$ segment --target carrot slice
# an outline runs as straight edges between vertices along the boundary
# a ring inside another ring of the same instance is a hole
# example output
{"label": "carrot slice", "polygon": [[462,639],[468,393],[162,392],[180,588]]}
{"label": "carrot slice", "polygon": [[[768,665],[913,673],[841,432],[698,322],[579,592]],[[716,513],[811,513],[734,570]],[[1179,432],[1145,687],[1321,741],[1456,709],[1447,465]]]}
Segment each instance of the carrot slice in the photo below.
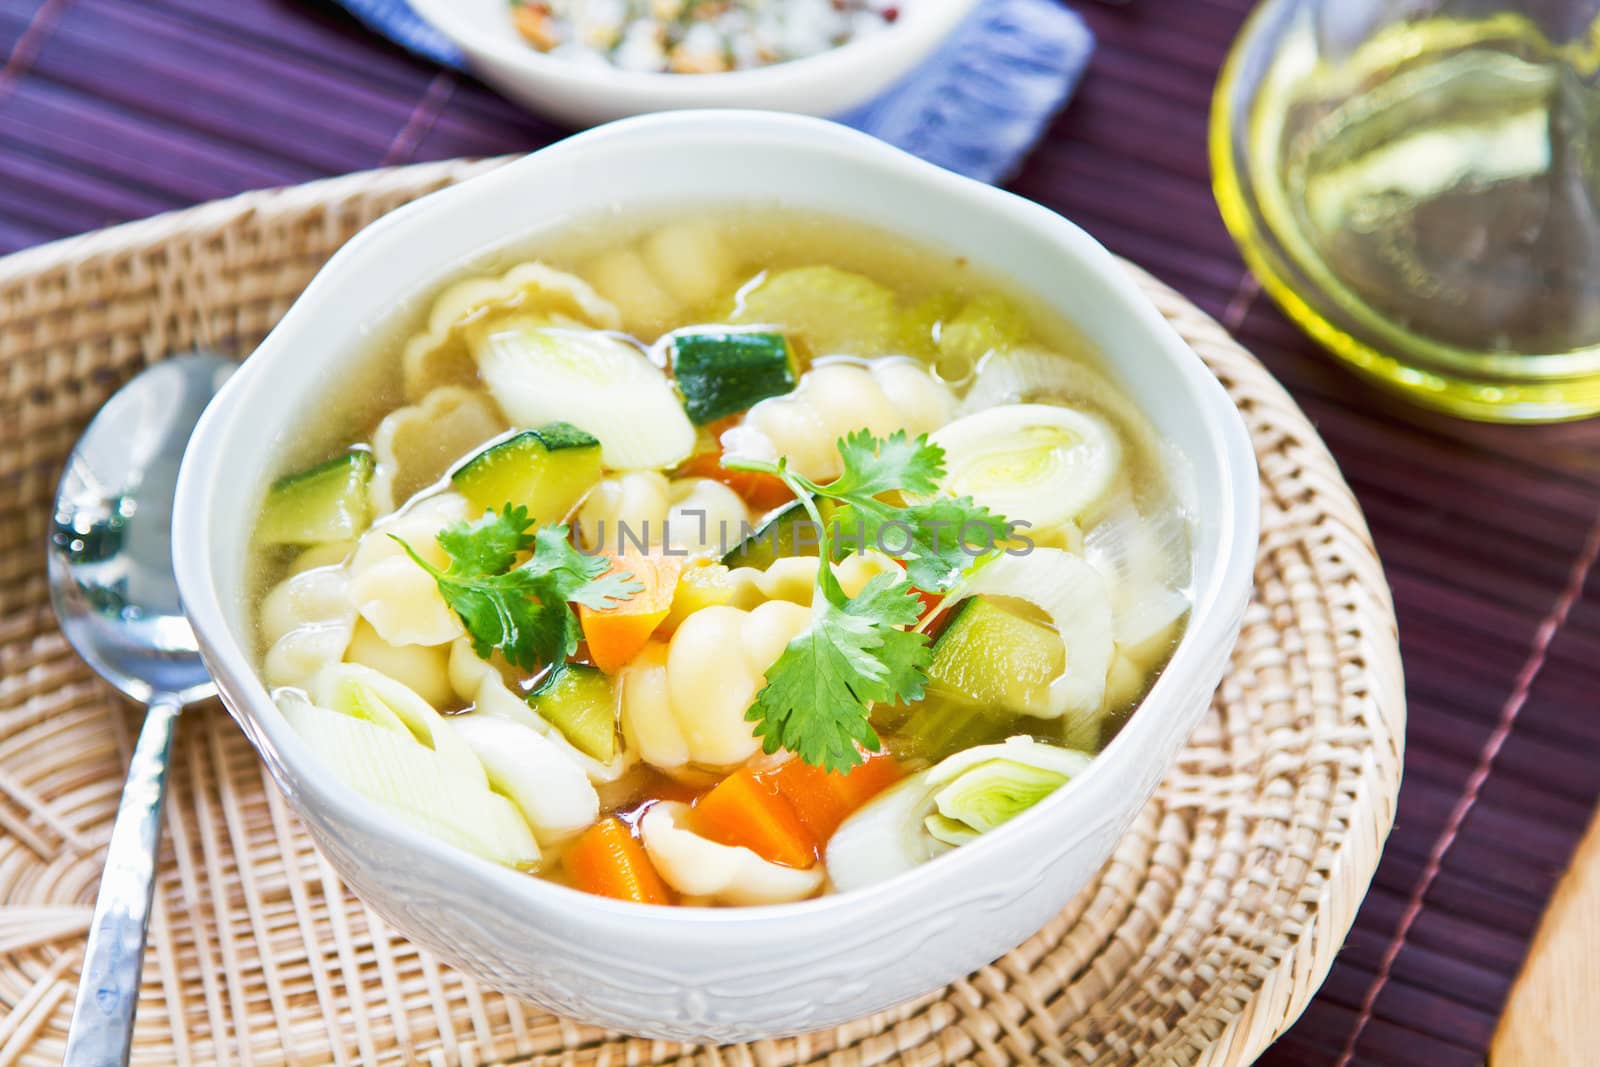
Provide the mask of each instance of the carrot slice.
{"label": "carrot slice", "polygon": [[851,814],[884,789],[900,779],[902,772],[894,757],[886,753],[866,754],[865,761],[843,774],[831,773],[794,758],[763,776],[775,786],[819,844],[825,845],[840,824]]}
{"label": "carrot slice", "polygon": [[582,834],[566,853],[565,863],[575,886],[583,891],[615,899],[654,904],[672,904],[672,894],[654,867],[642,845],[633,836],[628,826],[615,816],[597,823]]}
{"label": "carrot slice", "polygon": [[702,836],[725,845],[747,847],[764,859],[785,866],[804,869],[811,866],[817,859],[817,841],[773,783],[763,781],[747,768],[730,775],[697,802],[691,815],[691,828]]}
{"label": "carrot slice", "polygon": [[710,478],[728,486],[741,496],[755,511],[764,512],[781,506],[796,499],[791,489],[777,476],[762,472],[729,470],[721,466],[721,448],[693,456],[681,465],[678,472],[681,476]]}
{"label": "carrot slice", "polygon": [[607,609],[595,609],[579,604],[579,617],[588,653],[595,665],[608,674],[615,674],[643,648],[654,631],[667,616],[685,561],[681,556],[627,554],[613,557],[609,573],[629,574],[644,586],[638,594]]}

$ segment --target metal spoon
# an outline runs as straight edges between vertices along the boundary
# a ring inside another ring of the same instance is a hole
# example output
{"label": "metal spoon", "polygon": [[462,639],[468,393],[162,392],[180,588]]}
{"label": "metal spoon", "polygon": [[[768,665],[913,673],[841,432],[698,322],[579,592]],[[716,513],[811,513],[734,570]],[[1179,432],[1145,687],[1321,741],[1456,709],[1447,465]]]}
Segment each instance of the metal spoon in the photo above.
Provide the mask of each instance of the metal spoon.
{"label": "metal spoon", "polygon": [[214,694],[191,630],[180,609],[171,556],[170,534],[175,483],[185,446],[202,411],[235,365],[222,357],[197,353],[172,358],[148,368],[113,395],[89,425],[68,461],[58,489],[48,555],[52,601],[64,635],[91,667],[124,694],[148,705],[118,809],[92,920],[67,1043],[64,1067],[106,1067],[128,1062],[156,864],[168,759],[176,718],[184,705]]}

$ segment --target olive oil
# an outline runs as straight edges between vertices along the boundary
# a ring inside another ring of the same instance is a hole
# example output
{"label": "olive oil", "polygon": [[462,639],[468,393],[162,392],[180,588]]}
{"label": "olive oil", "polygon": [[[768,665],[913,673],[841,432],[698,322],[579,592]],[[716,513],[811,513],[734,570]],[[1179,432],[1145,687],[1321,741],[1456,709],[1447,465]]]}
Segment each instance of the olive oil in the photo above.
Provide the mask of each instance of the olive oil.
{"label": "olive oil", "polygon": [[1219,86],[1212,146],[1220,204],[1251,265],[1293,318],[1355,367],[1438,407],[1473,417],[1510,421],[1575,417],[1600,411],[1600,100],[1592,31],[1573,44],[1555,44],[1526,16],[1505,13],[1471,20],[1437,17],[1390,23],[1353,45],[1333,45],[1325,20],[1277,17],[1270,4],[1252,22]]}

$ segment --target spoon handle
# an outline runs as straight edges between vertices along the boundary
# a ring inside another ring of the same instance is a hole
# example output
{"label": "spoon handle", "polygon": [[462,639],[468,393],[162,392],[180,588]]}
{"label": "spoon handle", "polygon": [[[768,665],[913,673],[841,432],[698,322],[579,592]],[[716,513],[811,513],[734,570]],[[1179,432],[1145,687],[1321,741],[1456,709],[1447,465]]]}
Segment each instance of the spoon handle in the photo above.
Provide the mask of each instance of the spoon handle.
{"label": "spoon handle", "polygon": [[173,695],[159,695],[151,702],[137,741],[111,835],[106,862],[89,931],[86,953],[68,1036],[64,1067],[120,1067],[128,1062],[161,830],[161,817],[172,738],[181,705]]}

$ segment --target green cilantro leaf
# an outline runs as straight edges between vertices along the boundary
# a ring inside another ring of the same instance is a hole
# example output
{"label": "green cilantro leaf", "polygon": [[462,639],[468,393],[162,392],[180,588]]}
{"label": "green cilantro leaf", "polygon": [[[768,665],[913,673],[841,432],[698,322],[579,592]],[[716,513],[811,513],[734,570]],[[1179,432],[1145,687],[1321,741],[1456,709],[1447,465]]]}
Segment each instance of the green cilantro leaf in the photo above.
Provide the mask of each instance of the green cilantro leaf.
{"label": "green cilantro leaf", "polygon": [[[461,619],[478,657],[486,659],[498,649],[514,667],[530,671],[565,659],[576,651],[581,630],[571,602],[603,609],[640,591],[643,586],[626,575],[608,573],[609,560],[580,553],[570,544],[566,525],[547,526],[530,535],[531,522],[524,508],[507,505],[501,513],[488,512],[476,522],[453,524],[439,533],[437,540],[451,560],[443,572],[424,559],[401,538],[394,538],[414,561],[434,578],[445,602]],[[533,550],[527,562],[514,566],[517,555]]]}
{"label": "green cilantro leaf", "polygon": [[451,574],[492,575],[502,574],[510,569],[517,555],[528,550],[534,542],[534,536],[526,532],[534,525],[526,507],[507,504],[502,512],[487,511],[475,522],[453,524],[440,532],[437,539],[451,560],[450,570]]}
{"label": "green cilantro leaf", "polygon": [[643,589],[643,585],[627,574],[607,573],[612,561],[608,557],[584,555],[571,544],[567,525],[541,527],[535,538],[533,556],[517,572],[531,573],[540,596],[550,602],[575,602],[594,609],[604,609],[629,598]]}
{"label": "green cilantro leaf", "polygon": [[826,494],[837,498],[872,497],[888,492],[898,491],[914,496],[932,495],[938,491],[938,481],[945,473],[943,448],[928,441],[926,434],[911,439],[905,431],[897,431],[883,439],[876,438],[865,428],[847,435],[836,444],[843,461],[843,474],[825,489]]}
{"label": "green cilantro leaf", "polygon": [[[819,556],[838,560],[845,540],[861,551],[870,546],[902,562],[905,576],[876,575],[854,599],[845,596],[831,567],[819,566],[810,627],[786,646],[746,715],[768,754],[787,748],[809,764],[840,773],[862,761],[861,750],[876,751],[882,746],[869,720],[873,703],[910,702],[923,697],[931,655],[926,635],[914,629],[923,606],[914,591],[946,592],[999,547],[1011,532],[1008,521],[968,497],[945,497],[938,490],[945,471],[943,450],[924,435],[912,438],[902,430],[880,440],[863,428],[837,441],[843,472],[831,483],[822,486],[788,469],[787,461],[724,460],[725,467],[775,474],[789,486],[820,530]],[[824,525],[817,502],[830,499],[845,505]],[[892,492],[925,502],[906,504],[879,499]]]}
{"label": "green cilantro leaf", "polygon": [[918,622],[923,605],[910,582],[882,573],[871,579],[855,597],[848,600],[844,609],[848,615],[874,619],[882,642],[873,652],[884,669],[882,681],[886,693],[874,698],[877,702],[906,703],[921,699],[927,679],[925,671],[932,658],[927,635],[910,629]]}
{"label": "green cilantro leaf", "polygon": [[878,751],[882,744],[870,723],[870,707],[877,702],[920,698],[931,654],[925,634],[897,628],[916,623],[919,605],[909,583],[886,574],[875,576],[856,598],[846,598],[827,567],[818,570],[830,576],[821,581],[810,627],[791,641],[767,675],[767,682],[746,714],[767,753],[787,748],[807,763],[840,774],[862,761],[861,750]]}
{"label": "green cilantro leaf", "polygon": [[944,592],[954,587],[977,560],[1007,540],[1011,529],[1005,519],[967,497],[939,497],[929,502],[896,508],[874,500],[854,502],[836,512],[832,520],[843,540],[871,547],[903,563],[912,586],[932,592]]}

